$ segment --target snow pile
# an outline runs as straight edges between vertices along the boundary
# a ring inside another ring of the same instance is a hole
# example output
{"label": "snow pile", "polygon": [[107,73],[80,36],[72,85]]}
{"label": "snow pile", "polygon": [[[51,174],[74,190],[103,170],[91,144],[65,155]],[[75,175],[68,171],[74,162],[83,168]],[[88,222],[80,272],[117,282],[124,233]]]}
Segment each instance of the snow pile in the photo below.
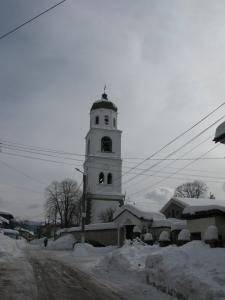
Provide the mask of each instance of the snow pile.
{"label": "snow pile", "polygon": [[172,246],[164,248],[164,252],[159,252],[151,253],[146,260],[146,267],[147,281],[151,284],[166,292],[176,296],[180,299],[204,300],[219,299],[225,299],[225,251],[221,248],[216,248],[212,249],[207,245],[200,241],[193,241],[181,247]]}
{"label": "snow pile", "polygon": [[204,240],[207,241],[218,240],[218,230],[216,226],[212,225],[210,225],[207,229],[204,236]]}
{"label": "snow pile", "polygon": [[170,241],[169,234],[167,231],[163,231],[160,233],[159,240],[160,241]]}
{"label": "snow pile", "polygon": [[17,257],[21,255],[21,250],[24,246],[25,245],[25,241],[23,240],[16,240],[11,238],[7,236],[2,233],[0,233],[0,257],[5,256],[11,255],[13,256],[17,256]]}
{"label": "snow pile", "polygon": [[144,236],[144,241],[153,241],[153,238],[151,233],[146,233]]}
{"label": "snow pile", "polygon": [[115,246],[99,247],[95,247],[87,243],[76,243],[74,247],[73,255],[77,257],[94,256],[96,256],[108,253],[115,249]]}
{"label": "snow pile", "polygon": [[114,250],[103,257],[98,263],[95,270],[106,272],[117,271],[126,273],[129,272],[133,272],[133,276],[138,273],[139,275],[142,270],[143,273],[145,266],[145,261],[150,252],[160,251],[159,245],[148,246],[138,242],[138,240],[131,243],[128,239],[122,247]]}
{"label": "snow pile", "polygon": [[[60,237],[56,240],[49,240],[48,242],[47,249],[56,250],[73,250],[74,245],[76,241],[73,235],[71,234],[67,234]],[[44,240],[43,243],[44,245]]]}
{"label": "snow pile", "polygon": [[178,240],[181,241],[190,241],[190,231],[188,229],[185,229],[181,230],[181,231],[178,236]]}
{"label": "snow pile", "polygon": [[45,238],[44,237],[39,239],[32,239],[34,240],[30,241],[30,244],[35,245],[39,245],[40,246],[44,245],[44,240]]}

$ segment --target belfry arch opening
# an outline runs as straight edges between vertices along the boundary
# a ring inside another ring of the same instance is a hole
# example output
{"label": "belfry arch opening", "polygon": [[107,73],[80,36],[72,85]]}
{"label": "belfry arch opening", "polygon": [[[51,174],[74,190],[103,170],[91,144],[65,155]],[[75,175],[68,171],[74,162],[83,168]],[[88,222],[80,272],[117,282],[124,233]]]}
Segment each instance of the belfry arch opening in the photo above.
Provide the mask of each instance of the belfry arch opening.
{"label": "belfry arch opening", "polygon": [[105,138],[104,136],[101,140],[101,152],[112,152],[112,141],[110,137],[105,136]]}
{"label": "belfry arch opening", "polygon": [[110,173],[108,173],[107,180],[107,184],[112,184],[112,174]]}
{"label": "belfry arch opening", "polygon": [[102,172],[100,172],[99,177],[99,184],[103,184],[104,182],[104,173]]}

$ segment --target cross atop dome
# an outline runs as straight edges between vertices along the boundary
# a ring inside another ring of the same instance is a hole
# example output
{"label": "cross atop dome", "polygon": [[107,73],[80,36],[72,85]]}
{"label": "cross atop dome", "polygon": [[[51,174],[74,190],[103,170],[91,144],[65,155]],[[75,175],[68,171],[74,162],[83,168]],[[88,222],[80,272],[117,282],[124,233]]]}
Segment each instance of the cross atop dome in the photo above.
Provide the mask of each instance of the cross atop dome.
{"label": "cross atop dome", "polygon": [[106,93],[106,84],[104,87],[104,91],[102,95],[102,100],[108,100],[108,95]]}

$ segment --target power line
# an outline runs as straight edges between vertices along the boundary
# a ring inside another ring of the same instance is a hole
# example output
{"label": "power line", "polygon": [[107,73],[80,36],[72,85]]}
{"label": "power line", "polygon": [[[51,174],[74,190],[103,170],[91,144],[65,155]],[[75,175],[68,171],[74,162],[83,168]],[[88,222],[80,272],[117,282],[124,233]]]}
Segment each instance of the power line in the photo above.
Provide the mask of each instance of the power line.
{"label": "power line", "polygon": [[74,158],[58,156],[59,155],[48,154],[33,150],[31,151],[32,150],[21,149],[17,147],[7,146],[6,147],[3,143],[1,147],[6,149],[11,150],[22,152],[25,152],[34,154],[38,154],[44,156],[52,157],[57,158],[68,160],[75,161],[79,161],[83,162],[83,160]]}
{"label": "power line", "polygon": [[215,146],[200,156],[194,160],[190,162],[181,168],[177,170],[177,171],[163,179],[153,184],[141,189],[142,190],[135,191],[137,192],[132,193],[129,195],[127,196],[133,196],[140,193],[145,191],[167,180],[168,179],[169,179],[174,175],[175,175],[186,168],[190,165],[194,163],[199,160],[199,159],[207,154],[212,151],[220,145],[217,145]]}
{"label": "power line", "polygon": [[135,169],[141,165],[146,161],[153,157],[159,153],[173,143],[181,137],[190,131],[205,120],[215,112],[221,108],[221,107],[225,105],[225,102],[223,102],[223,103],[210,112],[205,116],[199,120],[199,121],[194,124],[189,128],[180,134],[165,145],[160,148],[160,149],[156,151],[148,157],[129,170],[123,174],[122,175],[121,177],[124,176],[134,169]]}
{"label": "power line", "polygon": [[6,37],[20,29],[29,23],[33,21],[43,15],[52,10],[66,1],[67,0],[63,0],[47,9],[35,16],[29,19],[20,25],[12,29],[4,34],[3,33],[0,37],[0,40]]}
{"label": "power line", "polygon": [[0,144],[8,146],[20,148],[22,149],[35,150],[43,152],[47,152],[63,155],[76,156],[80,156],[84,157],[86,155],[84,154],[80,154],[72,152],[70,152],[59,150],[54,149],[47,147],[43,147],[30,145],[13,142],[2,139],[0,139]]}
{"label": "power line", "polygon": [[[206,128],[189,140],[183,144],[175,150],[171,152],[165,157],[166,159],[170,157],[176,153],[181,150],[189,144],[195,140],[216,124],[222,120],[225,116],[222,116]],[[144,172],[146,172],[153,168],[161,163],[160,161],[159,161],[147,168],[146,169]],[[137,175],[134,176],[125,182],[127,183],[133,180],[139,176]],[[134,169],[133,167],[132,169]]]}
{"label": "power line", "polygon": [[37,182],[42,185],[45,185],[46,187],[46,183],[44,183],[38,179],[35,178],[20,170],[19,170],[16,168],[1,160],[0,159],[0,163],[1,163],[7,167],[8,168],[17,172],[18,173],[31,180]]}
{"label": "power line", "polygon": [[[208,139],[205,139],[201,142],[196,145],[189,150],[187,151],[174,161],[168,162],[170,163],[166,165],[159,169],[159,171],[154,171],[154,174],[156,174],[162,170],[168,167],[176,161],[183,158],[185,156],[190,153],[203,144],[207,141],[208,141],[209,137],[206,138]],[[140,182],[139,180],[137,183],[136,181],[136,185]],[[145,169],[144,172],[145,173],[147,169]],[[124,183],[125,185],[128,181]],[[148,169],[153,169],[151,168],[150,168]],[[157,165],[156,163],[155,165]]]}

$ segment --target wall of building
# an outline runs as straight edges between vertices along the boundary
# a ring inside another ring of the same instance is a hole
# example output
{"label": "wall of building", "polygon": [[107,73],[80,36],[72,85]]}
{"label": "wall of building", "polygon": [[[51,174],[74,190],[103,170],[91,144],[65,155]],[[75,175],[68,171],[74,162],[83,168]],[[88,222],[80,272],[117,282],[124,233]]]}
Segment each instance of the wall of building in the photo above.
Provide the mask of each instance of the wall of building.
{"label": "wall of building", "polygon": [[107,222],[107,220],[102,220],[101,218],[101,214],[105,212],[106,212],[106,210],[111,208],[115,210],[115,209],[119,208],[120,204],[119,201],[111,200],[101,200],[93,199],[91,205],[92,205],[91,214],[91,223]]}
{"label": "wall of building", "polygon": [[[122,163],[122,161],[119,157],[119,159],[99,157],[90,157],[85,161],[84,168],[85,170],[88,175],[87,180],[87,192],[89,193],[96,194],[100,193],[101,194],[121,194],[121,180],[117,179],[121,177]],[[104,179],[105,179],[103,183],[99,183],[99,175],[102,171],[104,175]],[[112,175],[112,183],[110,184],[107,183],[107,177],[110,172]]]}
{"label": "wall of building", "polygon": [[216,218],[214,217],[205,217],[207,218],[202,218],[187,220],[187,228],[190,232],[191,234],[194,233],[201,233],[201,239],[205,238],[204,237],[205,231],[207,230],[208,226],[212,225],[216,225]]}
{"label": "wall of building", "polygon": [[[96,109],[91,111],[90,114],[90,127],[93,128],[98,128],[113,129],[117,129],[117,112],[113,111],[115,110],[100,108],[102,109]],[[109,120],[108,124],[105,124],[105,119],[104,121],[105,116],[109,116]],[[96,117],[99,117],[99,124],[96,124]],[[115,119],[115,125],[114,127],[114,123],[113,119]]]}
{"label": "wall of building", "polygon": [[218,229],[218,232],[222,240],[225,241],[225,216],[216,216],[215,219],[216,225]]}
{"label": "wall of building", "polygon": [[[89,230],[85,231],[85,239],[88,241],[94,241],[99,243],[105,246],[113,245],[116,246],[118,245],[118,231],[115,227],[114,229],[108,229],[102,230],[104,229],[93,230]],[[66,232],[62,232],[61,235],[70,234],[71,234],[75,237],[76,241],[80,242],[81,240],[81,231],[73,231],[68,233]],[[120,245],[122,245],[123,244],[124,236],[123,228],[121,228],[119,234]]]}
{"label": "wall of building", "polygon": [[174,203],[171,203],[163,213],[166,217],[167,218],[174,218],[181,219],[181,216],[184,209],[184,207],[179,206]]}

